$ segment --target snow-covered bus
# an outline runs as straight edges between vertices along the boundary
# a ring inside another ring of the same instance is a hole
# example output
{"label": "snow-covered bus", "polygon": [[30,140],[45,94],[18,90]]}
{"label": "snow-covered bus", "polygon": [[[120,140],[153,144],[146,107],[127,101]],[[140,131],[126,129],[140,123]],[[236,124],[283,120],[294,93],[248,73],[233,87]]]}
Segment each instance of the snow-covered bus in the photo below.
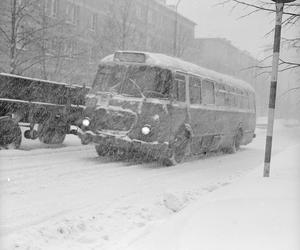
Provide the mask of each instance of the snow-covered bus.
{"label": "snow-covered bus", "polygon": [[185,156],[192,154],[204,154],[210,151],[222,150],[228,152],[234,152],[241,146],[249,143],[253,140],[256,120],[255,107],[255,91],[248,83],[204,68],[177,58],[155,53],[128,51],[119,51],[102,59],[91,89],[87,96],[86,105],[79,135],[83,144],[94,143],[97,152],[100,156],[109,155],[125,156],[131,158],[137,155],[149,156],[167,165],[174,165],[182,161]]}

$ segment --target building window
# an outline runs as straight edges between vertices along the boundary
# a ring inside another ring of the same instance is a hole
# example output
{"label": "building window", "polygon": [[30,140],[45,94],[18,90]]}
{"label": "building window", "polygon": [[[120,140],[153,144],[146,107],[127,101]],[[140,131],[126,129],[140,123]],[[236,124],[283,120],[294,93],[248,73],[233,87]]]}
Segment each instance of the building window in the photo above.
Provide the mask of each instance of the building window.
{"label": "building window", "polygon": [[136,5],[136,17],[139,19],[143,19],[142,10],[142,6],[138,5]]}
{"label": "building window", "polygon": [[97,58],[97,47],[90,46],[89,49],[89,63],[93,64],[94,63],[96,62]]}
{"label": "building window", "polygon": [[97,15],[96,13],[92,13],[90,16],[89,27],[90,30],[95,31],[96,31],[97,25]]}
{"label": "building window", "polygon": [[67,22],[73,23],[74,21],[74,12],[75,14],[74,6],[75,8],[74,4],[67,2],[66,9],[66,18]]}
{"label": "building window", "polygon": [[24,0],[17,0],[17,2],[16,3],[19,8],[26,8],[28,5],[28,1]]}
{"label": "building window", "polygon": [[65,50],[65,56],[72,57],[76,57],[78,54],[78,50],[77,41],[68,41],[67,43],[66,41]]}
{"label": "building window", "polygon": [[150,10],[148,12],[148,23],[153,24],[154,23],[154,19],[153,12],[154,11]]}
{"label": "building window", "polygon": [[73,3],[67,2],[66,11],[66,21],[73,24],[79,24],[80,18],[80,6],[76,5]]}
{"label": "building window", "polygon": [[28,45],[30,40],[29,39],[28,31],[26,29],[24,25],[20,25],[20,26],[17,33],[16,40],[16,49],[21,50],[26,50],[26,45]]}
{"label": "building window", "polygon": [[78,26],[80,23],[80,6],[76,5],[75,8],[75,21]]}
{"label": "building window", "polygon": [[51,7],[52,12],[51,13],[53,17],[57,17],[58,15],[58,10],[59,0],[52,0],[52,9]]}
{"label": "building window", "polygon": [[57,17],[58,15],[59,4],[59,0],[47,0],[46,3],[46,15],[50,16],[51,17]]}
{"label": "building window", "polygon": [[62,38],[57,37],[53,37],[52,41],[51,39],[50,49],[50,53],[59,55],[63,53],[64,53],[65,45],[65,44]]}

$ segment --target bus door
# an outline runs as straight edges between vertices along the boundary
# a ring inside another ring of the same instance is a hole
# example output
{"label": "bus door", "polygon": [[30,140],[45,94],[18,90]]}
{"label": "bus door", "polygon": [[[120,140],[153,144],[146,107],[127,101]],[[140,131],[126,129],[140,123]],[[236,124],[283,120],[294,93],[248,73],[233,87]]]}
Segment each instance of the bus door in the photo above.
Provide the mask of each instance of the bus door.
{"label": "bus door", "polygon": [[172,88],[172,93],[173,99],[170,110],[172,133],[173,135],[179,130],[180,126],[186,123],[189,123],[189,116],[188,95],[189,93],[187,92],[188,88],[187,82],[188,78],[186,74],[182,72],[176,72],[175,75]]}
{"label": "bus door", "polygon": [[216,112],[215,107],[215,103],[214,82],[208,79],[204,79],[197,76],[189,76],[190,107],[191,121],[191,125],[193,130],[192,151],[194,153],[199,153],[211,150],[219,141],[219,137],[216,133],[215,121]]}
{"label": "bus door", "polygon": [[203,108],[202,121],[203,119],[202,126],[202,147],[203,151],[207,151],[216,149],[220,141],[220,136],[216,126],[216,115],[218,112],[216,108],[215,101],[215,82],[209,79],[203,79],[201,83],[201,97]]}

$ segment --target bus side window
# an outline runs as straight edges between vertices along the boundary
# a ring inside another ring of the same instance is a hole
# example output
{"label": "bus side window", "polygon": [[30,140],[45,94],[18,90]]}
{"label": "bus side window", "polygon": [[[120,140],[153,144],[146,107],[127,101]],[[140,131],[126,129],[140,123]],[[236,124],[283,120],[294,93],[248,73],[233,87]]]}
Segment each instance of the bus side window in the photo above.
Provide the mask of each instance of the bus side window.
{"label": "bus side window", "polygon": [[176,99],[181,102],[185,102],[185,94],[186,96],[185,87],[185,82],[180,80],[175,80],[176,88],[177,92],[176,90]]}
{"label": "bus side window", "polygon": [[219,92],[216,92],[216,105],[219,106],[225,106],[225,93],[221,91],[217,91]]}
{"label": "bus side window", "polygon": [[215,101],[217,106],[225,106],[225,89],[222,83],[216,83],[215,87],[216,95],[216,99]]}
{"label": "bus side window", "polygon": [[201,79],[199,78],[190,76],[189,78],[190,88],[189,86],[190,98],[190,103],[193,104],[200,104],[201,102]]}
{"label": "bus side window", "polygon": [[252,96],[251,93],[248,92],[247,95],[247,101],[248,101],[247,105],[247,109],[250,110],[251,110],[251,100]]}
{"label": "bus side window", "polygon": [[155,78],[156,87],[155,85],[155,91],[160,93],[164,95],[165,98],[169,97],[172,80],[172,75],[170,71],[168,70],[162,70],[158,68],[156,68],[154,69],[158,72]]}
{"label": "bus side window", "polygon": [[213,104],[215,103],[214,86],[213,82],[208,80],[203,80],[202,83],[202,103],[205,104]]}
{"label": "bus side window", "polygon": [[175,77],[175,96],[176,100],[180,101],[181,102],[185,102],[186,93],[185,78],[183,75],[176,74]]}
{"label": "bus side window", "polygon": [[255,109],[255,96],[256,95],[252,94],[249,96],[250,104],[250,108],[253,112]]}
{"label": "bus side window", "polygon": [[233,106],[239,108],[237,107],[241,107],[241,101],[242,103],[241,96],[236,93],[234,93],[233,96]]}
{"label": "bus side window", "polygon": [[246,92],[243,92],[243,106],[242,104],[243,108],[244,109],[248,109],[248,96]]}

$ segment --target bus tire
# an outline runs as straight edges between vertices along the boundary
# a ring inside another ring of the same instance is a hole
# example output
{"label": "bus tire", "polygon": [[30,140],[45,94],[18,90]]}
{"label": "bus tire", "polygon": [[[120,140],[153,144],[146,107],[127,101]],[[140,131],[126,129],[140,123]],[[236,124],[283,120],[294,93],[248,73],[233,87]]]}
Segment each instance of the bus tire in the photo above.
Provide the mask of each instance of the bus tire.
{"label": "bus tire", "polygon": [[234,145],[236,150],[239,150],[240,148],[240,147],[242,140],[243,136],[243,132],[242,128],[239,128],[234,138]]}
{"label": "bus tire", "polygon": [[225,148],[223,148],[223,152],[230,154],[236,153],[236,151],[240,149],[241,142],[243,137],[243,132],[242,128],[239,128],[235,134],[232,140],[231,146],[229,146]]}
{"label": "bus tire", "polygon": [[105,156],[109,154],[110,148],[108,145],[105,145],[99,144],[95,146],[96,151],[99,156]]}
{"label": "bus tire", "polygon": [[184,159],[188,143],[190,139],[187,135],[189,134],[189,131],[184,131],[184,133],[182,133],[176,136],[173,143],[171,147],[171,153],[170,157],[166,158],[164,158],[162,163],[163,163],[164,166],[174,166],[180,163]]}
{"label": "bus tire", "polygon": [[19,149],[21,144],[22,138],[22,133],[20,128],[18,124],[15,122],[9,117],[3,117],[0,121],[0,147],[15,149]]}
{"label": "bus tire", "polygon": [[47,123],[43,123],[38,125],[38,134],[39,139],[42,143],[49,144],[62,144],[66,136],[66,127],[51,127],[46,124]]}

